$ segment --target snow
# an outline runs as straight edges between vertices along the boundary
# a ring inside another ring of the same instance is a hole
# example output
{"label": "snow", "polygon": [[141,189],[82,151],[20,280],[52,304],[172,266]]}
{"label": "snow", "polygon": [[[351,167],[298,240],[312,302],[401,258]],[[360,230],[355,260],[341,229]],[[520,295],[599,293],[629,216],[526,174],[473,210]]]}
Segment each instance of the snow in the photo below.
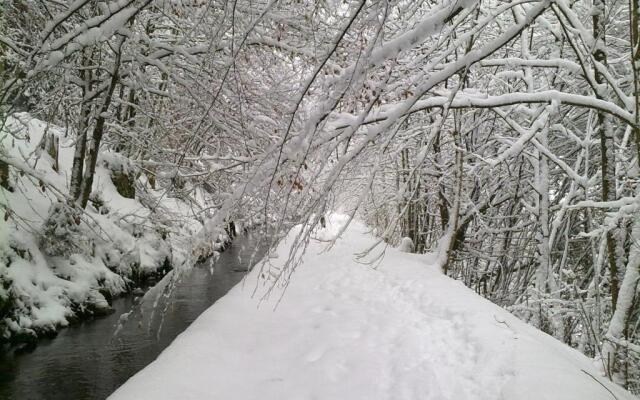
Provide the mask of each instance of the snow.
{"label": "snow", "polygon": [[[132,161],[113,151],[100,152],[91,199],[99,199],[103,203],[99,211],[93,202],[83,211],[65,211],[59,200],[66,201],[74,152],[73,139],[65,135],[64,129],[46,123],[22,112],[8,119],[4,131],[0,132],[0,147],[3,159],[16,168],[11,171],[12,192],[0,188],[0,218],[0,303],[8,300],[9,306],[0,316],[0,338],[8,340],[20,335],[32,338],[40,334],[57,330],[80,313],[105,312],[109,307],[103,292],[115,297],[134,287],[137,279],[150,276],[170,262],[175,266],[190,258],[188,240],[202,228],[190,205],[178,199],[167,196],[163,190],[136,190],[136,199],[121,197],[112,181],[112,171],[137,175]],[[59,138],[58,171],[53,168],[53,160],[40,146],[47,132]],[[141,202],[143,194],[154,210]],[[28,171],[21,177],[16,170]],[[141,189],[143,184],[137,181],[136,188]],[[11,210],[5,222],[6,209]],[[179,226],[171,221],[180,221]]]}
{"label": "snow", "polygon": [[[354,260],[354,252],[370,247],[375,240],[361,223],[353,222],[328,252],[325,242],[313,239],[290,283],[278,282],[276,290],[269,292],[272,283],[262,278],[260,264],[242,282],[204,313],[151,364],[132,378],[111,396],[109,400],[218,399],[474,399],[544,400],[633,399],[631,395],[599,375],[590,359],[521,321],[506,311],[475,294],[461,283],[442,275],[434,264],[436,256],[408,254],[388,247],[380,264],[374,266]],[[274,269],[288,258],[294,231],[278,247],[275,258],[268,259]],[[332,215],[326,230],[318,231],[318,237],[330,237],[339,232],[347,217]]]}
{"label": "snow", "polygon": [[413,253],[414,249],[414,244],[411,238],[407,237],[403,237],[400,242],[398,249],[403,252],[408,253]]}
{"label": "snow", "polygon": [[[469,94],[464,92],[456,93],[454,100],[449,96],[432,96],[423,100],[418,100],[405,111],[398,111],[404,103],[383,106],[376,112],[370,114],[363,123],[367,123],[396,118],[398,114],[411,113],[436,107],[465,108],[493,108],[511,105],[540,103],[559,104],[564,103],[604,111],[628,123],[633,123],[634,117],[632,113],[612,103],[589,96],[578,95],[554,90],[547,90],[533,93],[511,93],[494,96],[489,96],[485,94]],[[357,122],[353,116],[343,114],[338,116],[333,122],[334,127],[340,127],[353,125]],[[519,108],[520,111],[526,112],[526,108]]]}

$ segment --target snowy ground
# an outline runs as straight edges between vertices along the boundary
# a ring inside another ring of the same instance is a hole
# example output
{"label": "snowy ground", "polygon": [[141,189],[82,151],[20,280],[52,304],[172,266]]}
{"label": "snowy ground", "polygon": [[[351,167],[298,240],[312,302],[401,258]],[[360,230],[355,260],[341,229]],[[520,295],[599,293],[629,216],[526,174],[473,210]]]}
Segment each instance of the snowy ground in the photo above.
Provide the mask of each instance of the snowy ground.
{"label": "snowy ground", "polygon": [[[0,189],[0,339],[32,340],[40,334],[53,332],[79,316],[95,312],[105,312],[108,306],[105,296],[117,296],[136,285],[136,279],[154,275],[161,267],[184,265],[190,248],[203,255],[211,254],[215,245],[211,243],[210,248],[197,248],[194,239],[203,226],[193,212],[198,204],[206,204],[197,191],[191,204],[169,195],[165,189],[150,189],[146,175],[137,168],[132,161],[117,153],[106,151],[100,153],[90,203],[71,223],[60,210],[59,205],[66,202],[74,153],[74,139],[62,128],[51,125],[23,113],[10,118],[0,135],[0,153],[31,174],[20,174],[12,167],[10,173],[12,190]],[[135,198],[124,198],[117,190],[112,180],[113,171],[126,172],[138,177],[135,182]],[[40,147],[48,133],[59,140],[58,169],[50,155]]]}
{"label": "snowy ground", "polygon": [[[353,224],[330,252],[323,252],[325,245],[319,241],[311,244],[278,307],[273,309],[281,293],[275,293],[257,307],[262,288],[252,297],[258,278],[257,267],[246,280],[208,310],[149,366],[132,378],[111,396],[109,400],[216,399],[475,399],[544,400],[635,399],[632,395],[598,375],[592,361],[583,355],[519,320],[504,310],[475,294],[459,282],[447,278],[431,265],[429,257],[403,253],[389,248],[383,261],[376,269],[354,261],[354,252],[365,248],[373,241],[361,224]],[[289,252],[286,241],[280,247],[275,262],[283,262]],[[333,217],[331,230],[344,221],[341,217]]]}

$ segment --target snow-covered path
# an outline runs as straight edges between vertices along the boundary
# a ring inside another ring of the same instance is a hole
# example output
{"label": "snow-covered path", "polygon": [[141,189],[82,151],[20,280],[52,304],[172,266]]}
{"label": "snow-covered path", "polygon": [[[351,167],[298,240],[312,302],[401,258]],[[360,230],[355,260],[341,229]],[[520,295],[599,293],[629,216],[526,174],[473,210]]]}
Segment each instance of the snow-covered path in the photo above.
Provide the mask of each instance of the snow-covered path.
{"label": "snow-covered path", "polygon": [[[442,275],[430,264],[428,256],[410,255],[389,248],[378,269],[354,262],[354,253],[373,243],[362,225],[353,224],[330,252],[323,252],[324,244],[317,242],[311,244],[305,256],[305,262],[296,272],[279,307],[273,309],[278,293],[259,307],[257,299],[251,297],[258,274],[257,268],[246,280],[208,310],[153,363],[135,376],[111,396],[110,400],[213,399],[281,400],[288,399],[475,399],[542,400],[635,399],[630,394],[598,376],[590,360],[572,349],[520,321],[504,310],[481,298],[461,284]],[[284,260],[289,250],[284,242],[278,250],[277,261]],[[342,219],[334,216],[333,229]]]}

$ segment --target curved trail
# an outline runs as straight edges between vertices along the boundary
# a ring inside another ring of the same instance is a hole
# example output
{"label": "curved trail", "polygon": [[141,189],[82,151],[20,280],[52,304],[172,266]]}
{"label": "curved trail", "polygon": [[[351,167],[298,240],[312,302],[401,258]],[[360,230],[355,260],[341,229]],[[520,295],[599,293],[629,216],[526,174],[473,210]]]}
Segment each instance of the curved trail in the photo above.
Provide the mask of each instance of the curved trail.
{"label": "curved trail", "polygon": [[[152,364],[130,380],[112,396],[110,400],[179,399],[343,399],[436,400],[553,399],[564,400],[613,399],[603,384],[620,399],[634,399],[630,394],[599,377],[589,359],[545,334],[527,325],[497,306],[483,299],[461,284],[444,276],[430,264],[430,256],[411,255],[389,249],[377,269],[354,261],[353,254],[372,244],[362,225],[354,224],[328,253],[321,242],[312,243],[278,307],[274,310],[275,299],[261,304],[249,296],[258,277],[257,270],[205,313]],[[275,263],[286,258],[288,248],[286,242],[280,246]],[[333,231],[344,219],[332,217]],[[582,371],[595,375],[602,385]]]}

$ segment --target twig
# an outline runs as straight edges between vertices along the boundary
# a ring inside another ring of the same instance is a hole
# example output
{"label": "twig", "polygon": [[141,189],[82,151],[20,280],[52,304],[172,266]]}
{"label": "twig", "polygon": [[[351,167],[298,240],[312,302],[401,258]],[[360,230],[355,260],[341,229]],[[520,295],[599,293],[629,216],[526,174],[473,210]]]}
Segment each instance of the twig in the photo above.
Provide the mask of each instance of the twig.
{"label": "twig", "polygon": [[589,376],[598,383],[604,388],[612,395],[614,399],[619,400],[617,396],[608,388],[601,382],[595,377],[590,373],[586,371],[583,369],[580,370]]}

